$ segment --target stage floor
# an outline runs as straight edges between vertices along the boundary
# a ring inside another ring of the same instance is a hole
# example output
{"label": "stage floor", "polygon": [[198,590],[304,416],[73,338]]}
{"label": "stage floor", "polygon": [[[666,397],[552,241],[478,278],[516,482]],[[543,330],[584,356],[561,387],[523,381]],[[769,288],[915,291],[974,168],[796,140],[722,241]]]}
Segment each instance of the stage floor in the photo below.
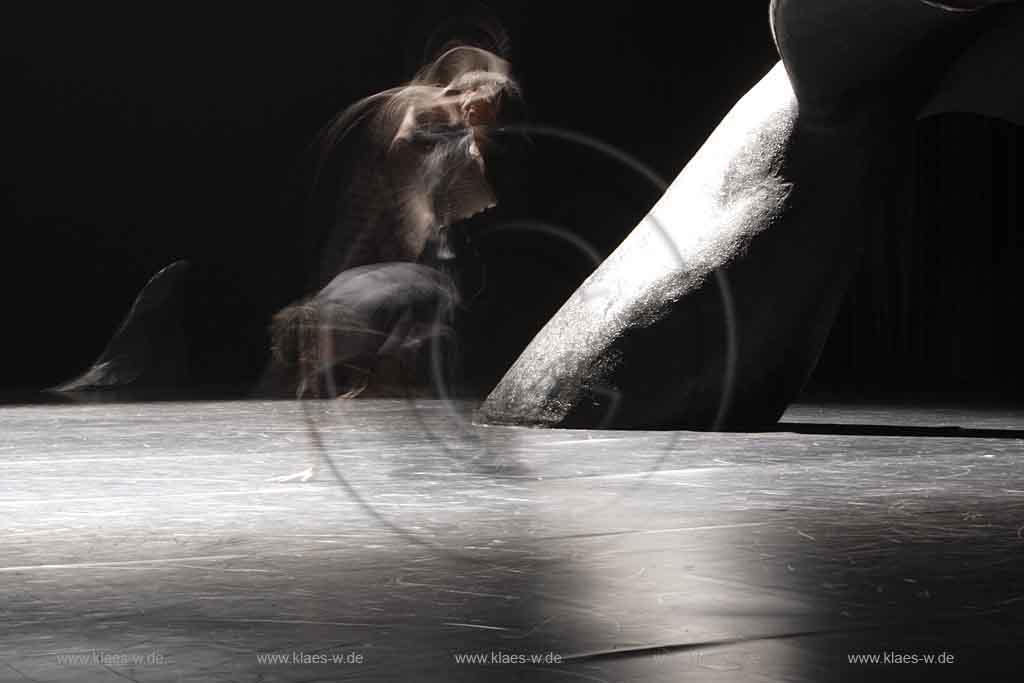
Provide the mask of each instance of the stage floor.
{"label": "stage floor", "polygon": [[[1012,680],[1024,669],[1020,643],[1024,620],[1024,410],[852,405],[796,405],[773,433],[551,431],[472,426],[466,420],[472,406],[432,401],[220,402],[16,406],[0,409],[0,681],[66,681],[563,680],[567,681]],[[310,481],[288,478],[314,465]],[[879,663],[852,663],[862,655]]]}

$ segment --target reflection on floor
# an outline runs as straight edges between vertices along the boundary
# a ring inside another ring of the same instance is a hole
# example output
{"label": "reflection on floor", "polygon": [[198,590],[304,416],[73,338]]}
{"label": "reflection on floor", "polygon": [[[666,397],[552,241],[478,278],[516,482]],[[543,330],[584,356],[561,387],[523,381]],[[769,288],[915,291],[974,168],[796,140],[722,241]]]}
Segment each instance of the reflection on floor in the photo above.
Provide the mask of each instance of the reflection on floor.
{"label": "reflection on floor", "polygon": [[[568,681],[971,680],[1004,679],[1020,671],[1017,642],[1024,618],[1024,411],[821,405],[796,405],[773,433],[736,433],[546,431],[472,426],[466,404],[397,401],[152,403],[0,408],[0,680],[61,681],[564,680]],[[862,654],[880,663],[850,663]]]}

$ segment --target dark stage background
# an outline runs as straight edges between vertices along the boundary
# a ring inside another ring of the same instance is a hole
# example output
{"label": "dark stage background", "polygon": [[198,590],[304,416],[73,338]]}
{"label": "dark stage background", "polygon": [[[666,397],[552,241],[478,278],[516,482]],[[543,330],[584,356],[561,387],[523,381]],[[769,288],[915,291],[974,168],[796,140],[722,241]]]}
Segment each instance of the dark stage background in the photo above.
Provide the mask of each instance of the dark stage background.
{"label": "dark stage background", "polygon": [[[305,293],[314,238],[324,227],[324,197],[308,202],[310,159],[305,149],[331,115],[357,98],[406,80],[420,63],[432,32],[474,6],[448,0],[428,4],[383,1],[304,9],[285,4],[241,11],[163,9],[123,13],[65,8],[8,18],[3,43],[7,67],[3,111],[4,326],[0,388],[40,388],[70,377],[93,361],[149,276],[176,258],[191,260],[187,310],[192,375],[198,383],[227,383],[253,379],[266,359],[266,326],[272,312]],[[870,248],[813,380],[815,390],[873,394],[958,393],[1022,398],[1017,266],[1024,256],[1020,206],[1021,134],[1011,125],[958,114],[923,122],[915,132],[913,177],[892,179],[891,194],[907,200],[870,227]],[[510,33],[513,67],[524,86],[530,120],[579,131],[606,140],[673,178],[728,109],[777,60],[768,28],[767,1],[691,4],[684,24],[676,8],[655,2],[575,5],[519,0],[489,5]],[[493,167],[505,218],[535,220],[564,226],[607,253],[648,209],[658,195],[633,173],[573,144],[538,138],[507,142],[507,155]],[[477,243],[487,286],[476,301],[471,339],[484,340],[498,362],[478,372],[483,386],[494,380],[592,266],[575,249],[537,233],[502,233]]]}

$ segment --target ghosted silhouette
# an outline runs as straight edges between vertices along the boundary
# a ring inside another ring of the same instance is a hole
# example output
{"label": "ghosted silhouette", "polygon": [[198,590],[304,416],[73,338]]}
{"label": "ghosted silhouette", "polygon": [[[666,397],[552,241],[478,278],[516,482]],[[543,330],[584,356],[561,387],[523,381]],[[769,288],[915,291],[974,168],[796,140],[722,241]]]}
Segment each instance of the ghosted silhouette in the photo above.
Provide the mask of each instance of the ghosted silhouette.
{"label": "ghosted silhouette", "polygon": [[424,360],[424,342],[452,338],[452,312],[460,299],[453,280],[445,271],[455,256],[448,228],[496,205],[496,196],[486,177],[484,155],[488,129],[498,122],[504,106],[519,99],[519,86],[511,77],[508,62],[489,50],[467,45],[449,45],[406,84],[365,98],[340,113],[321,133],[320,170],[345,139],[356,136],[363,151],[350,160],[350,181],[340,197],[337,219],[322,252],[319,282],[328,281],[317,295],[288,306],[273,317],[273,360],[262,388],[275,393],[288,386],[299,396],[377,395],[417,385],[440,372],[436,355]]}
{"label": "ghosted silhouette", "polygon": [[390,261],[415,261],[427,254],[441,259],[450,258],[446,235],[448,227],[494,206],[497,200],[486,176],[484,153],[488,143],[487,132],[508,105],[519,101],[519,85],[511,78],[508,63],[492,52],[475,46],[449,46],[439,57],[421,69],[409,83],[362,99],[339,114],[321,133],[321,170],[341,144],[355,136],[357,152],[350,152],[349,179],[339,198],[337,219],[321,255],[320,285],[347,268]]}
{"label": "ghosted silhouette", "polygon": [[273,355],[272,374],[279,383],[283,377],[293,378],[298,396],[339,395],[354,398],[370,388],[378,393],[417,383],[417,366],[431,363],[431,358],[423,353],[452,335],[451,319],[459,299],[452,279],[439,270],[419,264],[397,262],[358,267],[342,272],[316,295],[285,308],[274,316],[272,325]]}
{"label": "ghosted silhouette", "polygon": [[[313,267],[316,292],[277,312],[271,324],[272,359],[257,389],[258,394],[312,396],[386,393],[413,384],[424,385],[427,374],[436,375],[439,357],[423,360],[424,342],[450,339],[453,310],[460,299],[453,280],[448,274],[455,252],[448,228],[496,205],[496,196],[486,177],[484,153],[488,145],[487,131],[521,95],[507,61],[489,49],[463,44],[448,44],[406,84],[366,97],[340,112],[318,136],[319,157],[314,177],[314,188],[328,163],[338,157],[347,167],[336,218]],[[180,286],[182,269],[175,264],[152,279],[104,354],[90,370],[55,390],[69,393],[177,386],[184,377],[168,370],[167,338],[181,341],[174,348],[184,354],[183,316],[154,315],[164,298],[151,302],[169,280]],[[159,334],[145,334],[156,316],[163,326]],[[184,356],[173,363],[172,370],[185,366]],[[175,330],[165,330],[170,319]]]}

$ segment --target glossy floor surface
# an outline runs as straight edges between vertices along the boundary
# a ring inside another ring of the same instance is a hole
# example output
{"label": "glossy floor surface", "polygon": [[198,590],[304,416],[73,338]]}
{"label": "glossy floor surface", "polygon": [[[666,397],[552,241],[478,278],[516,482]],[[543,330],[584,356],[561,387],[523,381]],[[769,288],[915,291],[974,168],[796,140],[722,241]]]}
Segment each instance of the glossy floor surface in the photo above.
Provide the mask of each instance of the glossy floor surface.
{"label": "glossy floor surface", "polygon": [[[477,680],[652,681],[1015,680],[1024,664],[1024,410],[835,405],[795,405],[773,433],[547,431],[471,426],[469,405],[434,401],[368,400],[323,402],[218,402],[18,406],[0,409],[0,681],[444,681]],[[879,663],[852,663],[862,655]]]}

